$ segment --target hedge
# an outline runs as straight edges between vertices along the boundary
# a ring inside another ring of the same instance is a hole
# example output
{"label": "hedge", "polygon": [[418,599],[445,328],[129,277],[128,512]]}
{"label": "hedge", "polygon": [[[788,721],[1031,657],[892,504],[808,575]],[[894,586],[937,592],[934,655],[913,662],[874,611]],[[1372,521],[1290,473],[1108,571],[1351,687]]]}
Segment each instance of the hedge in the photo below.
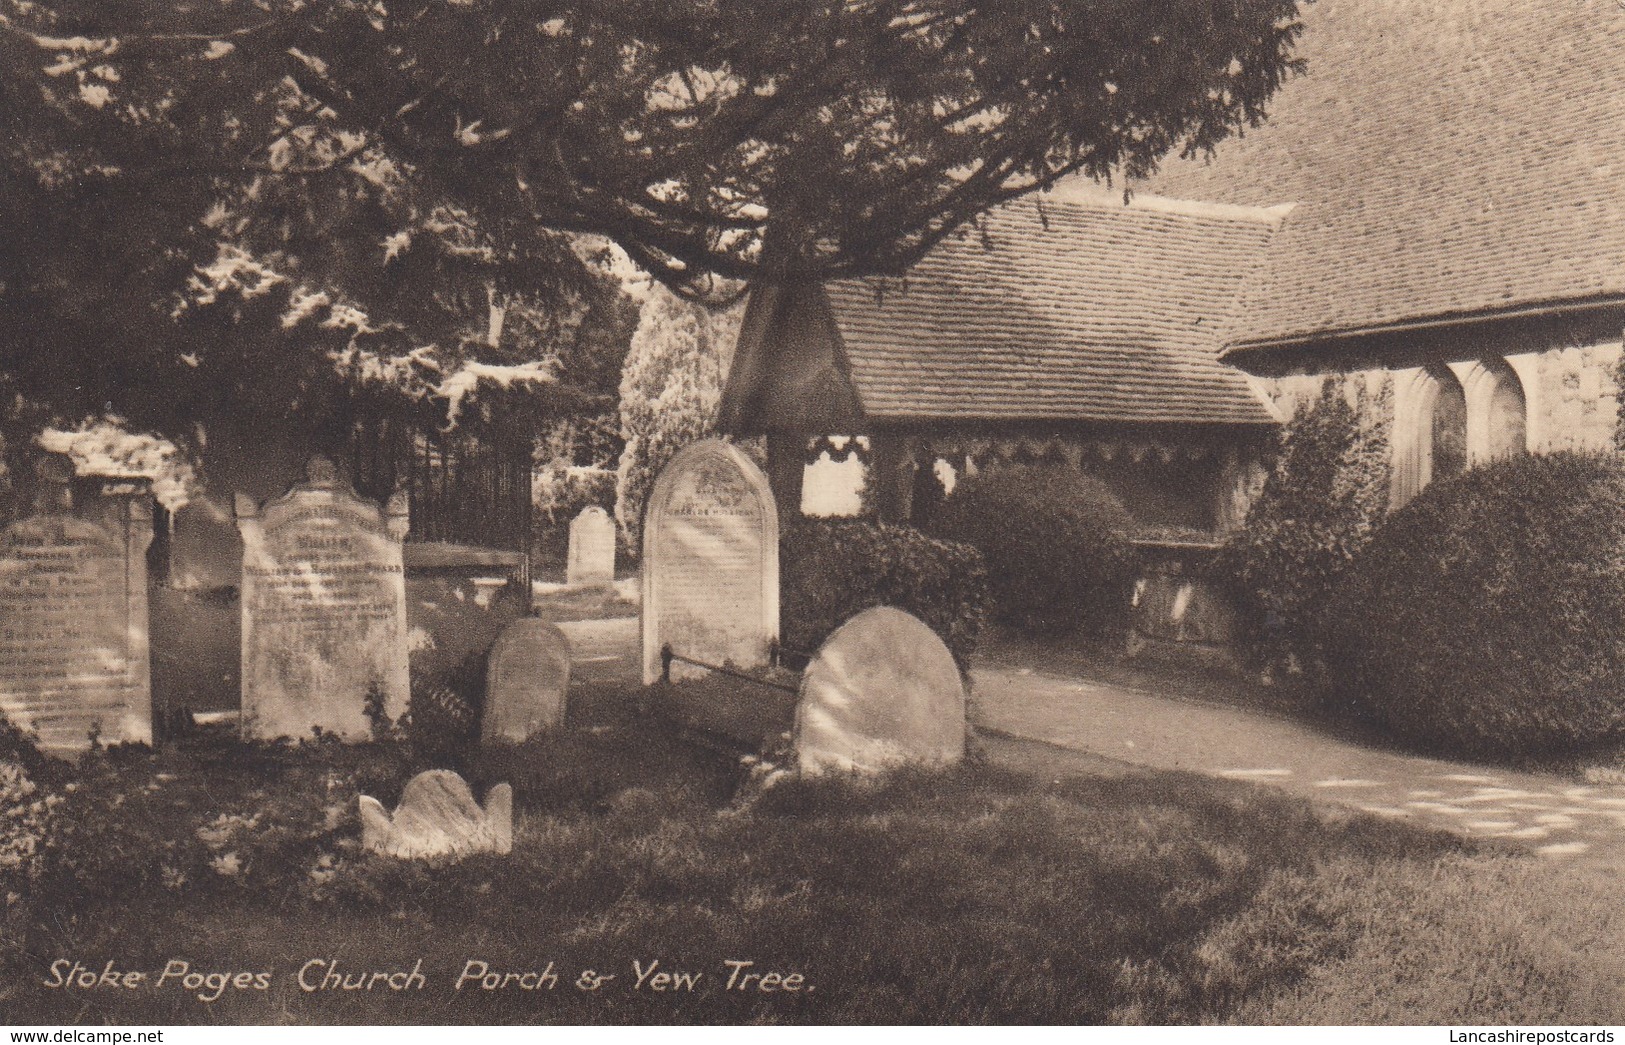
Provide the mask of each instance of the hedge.
{"label": "hedge", "polygon": [[787,524],[781,535],[781,636],[788,651],[813,653],[830,633],[859,611],[878,605],[896,606],[920,618],[944,640],[962,671],[967,670],[987,614],[987,572],[981,556],[974,547],[933,539],[911,528],[850,519],[798,519]]}
{"label": "hedge", "polygon": [[1133,579],[1135,556],[1128,537],[1135,523],[1120,501],[1100,479],[1074,469],[1011,464],[961,479],[937,512],[932,532],[945,538],[969,543],[981,551],[986,561],[995,615],[1003,622],[1030,631],[1055,634],[1077,630],[1099,636],[1127,619],[1129,586]]}
{"label": "hedge", "polygon": [[1625,462],[1614,454],[1561,453],[1505,459],[1432,484],[1379,528],[1348,569],[1346,585],[1331,603],[1330,661],[1345,696],[1403,739],[1456,753],[1495,757],[1574,751],[1625,733]]}

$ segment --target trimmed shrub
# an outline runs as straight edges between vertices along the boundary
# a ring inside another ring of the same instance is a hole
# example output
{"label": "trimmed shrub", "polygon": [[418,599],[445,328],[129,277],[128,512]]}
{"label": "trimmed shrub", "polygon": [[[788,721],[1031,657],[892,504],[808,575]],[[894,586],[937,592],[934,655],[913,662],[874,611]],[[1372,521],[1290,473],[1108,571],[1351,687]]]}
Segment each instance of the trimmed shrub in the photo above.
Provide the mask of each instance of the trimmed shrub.
{"label": "trimmed shrub", "polygon": [[1103,481],[1084,472],[1052,466],[1010,465],[962,478],[937,511],[933,531],[947,539],[967,542],[981,551],[986,561],[995,614],[1000,621],[1031,631],[1056,634],[1079,630],[1095,637],[1126,620],[1135,557],[1128,536],[1134,524],[1131,516]]}
{"label": "trimmed shrub", "polygon": [[1379,528],[1349,569],[1343,590],[1331,602],[1331,663],[1350,700],[1409,741],[1464,754],[1502,756],[1576,750],[1625,733],[1625,461],[1613,454],[1562,453],[1505,459],[1432,484]]}
{"label": "trimmed shrub", "polygon": [[1324,381],[1318,398],[1282,429],[1275,464],[1240,530],[1233,534],[1210,567],[1210,576],[1229,589],[1242,612],[1250,655],[1267,667],[1285,665],[1303,669],[1318,682],[1324,678],[1325,609],[1355,553],[1364,546],[1388,509],[1390,473],[1385,402],[1367,395],[1362,384],[1352,406],[1336,382]]}
{"label": "trimmed shrub", "polygon": [[786,649],[810,653],[817,650],[827,636],[853,615],[872,606],[887,605],[902,609],[921,619],[943,639],[964,672],[975,649],[987,613],[987,573],[981,555],[971,546],[932,539],[914,529],[860,520],[807,518],[791,521],[781,533],[781,636]]}

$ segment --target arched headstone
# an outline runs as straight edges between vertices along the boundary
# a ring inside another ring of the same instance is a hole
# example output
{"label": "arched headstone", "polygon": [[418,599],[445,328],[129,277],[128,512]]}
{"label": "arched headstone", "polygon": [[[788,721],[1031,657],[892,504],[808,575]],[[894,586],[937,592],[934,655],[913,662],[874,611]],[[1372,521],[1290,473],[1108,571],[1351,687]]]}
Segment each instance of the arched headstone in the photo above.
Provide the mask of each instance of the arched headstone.
{"label": "arched headstone", "polygon": [[614,522],[602,507],[590,506],[581,511],[570,524],[566,580],[568,586],[611,586],[614,581],[616,554],[616,528]]}
{"label": "arched headstone", "polygon": [[[102,743],[153,741],[145,550],[152,539],[151,508],[143,485],[134,497],[121,496],[75,512],[67,489],[73,466],[53,456],[41,468],[42,494],[35,514],[13,523],[0,532],[0,712],[15,725],[38,732],[42,748],[54,751],[86,750],[92,730]],[[106,507],[101,524],[82,517],[82,511]]]}
{"label": "arched headstone", "polygon": [[250,498],[238,496],[237,516],[244,543],[241,596],[243,723],[245,736],[267,739],[310,734],[314,728],[352,740],[368,739],[372,724],[369,707],[395,721],[406,712],[409,692],[402,541],[408,528],[404,498],[393,498],[387,510],[360,498],[339,480],[330,461],[314,458],[305,481],[260,509]]}
{"label": "arched headstone", "polygon": [[815,774],[833,771],[873,772],[902,763],[950,763],[964,757],[966,713],[963,683],[949,649],[927,625],[904,611],[889,607],[875,607],[857,614],[830,635],[804,672],[792,738],[801,772]]}
{"label": "arched headstone", "polygon": [[497,741],[520,743],[563,722],[572,656],[568,639],[554,623],[533,617],[515,621],[504,630],[490,651],[481,735],[482,743]]}
{"label": "arched headstone", "polygon": [[[643,538],[642,589],[643,678],[650,685],[661,676],[661,649],[668,643],[676,654],[717,665],[729,663],[742,668],[766,665],[779,631],[778,519],[767,477],[741,450],[721,440],[710,439],[688,446],[677,454],[657,479],[647,505]],[[704,673],[678,662],[673,665],[674,676]]]}

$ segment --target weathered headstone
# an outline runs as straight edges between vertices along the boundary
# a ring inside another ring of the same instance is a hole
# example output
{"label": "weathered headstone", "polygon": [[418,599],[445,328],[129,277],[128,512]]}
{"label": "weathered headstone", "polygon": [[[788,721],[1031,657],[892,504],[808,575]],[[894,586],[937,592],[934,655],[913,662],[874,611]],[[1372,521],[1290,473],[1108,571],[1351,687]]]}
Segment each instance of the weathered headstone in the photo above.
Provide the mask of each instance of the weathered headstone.
{"label": "weathered headstone", "polygon": [[489,789],[484,809],[477,804],[467,783],[456,772],[436,769],[417,774],[406,786],[393,817],[378,800],[364,795],[359,797],[363,849],[402,859],[456,858],[481,853],[508,854],[512,848],[512,788],[504,782]]}
{"label": "weathered headstone", "polygon": [[857,614],[829,636],[804,673],[792,738],[801,772],[811,774],[838,771],[872,772],[905,762],[942,763],[958,761],[964,754],[966,722],[965,694],[959,673],[949,649],[929,627],[903,610],[878,606]]}
{"label": "weathered headstone", "polygon": [[307,480],[261,508],[248,497],[238,496],[237,515],[244,542],[242,588],[242,713],[244,735],[261,738],[307,735],[315,728],[348,739],[367,739],[372,729],[368,711],[396,720],[405,713],[409,694],[402,542],[407,530],[405,498],[392,498],[387,510],[361,499],[340,482],[330,461],[317,457],[310,462]]}
{"label": "weathered headstone", "polygon": [[104,521],[92,522],[75,512],[67,488],[73,466],[64,458],[48,458],[41,468],[42,492],[34,514],[9,525],[0,535],[0,711],[14,724],[37,732],[43,749],[66,752],[86,749],[93,730],[102,743],[153,741],[145,551],[152,538],[151,509],[144,482],[125,481],[124,486],[139,486],[135,496],[111,498],[108,503],[85,507]]}
{"label": "weathered headstone", "polygon": [[[759,468],[736,447],[715,438],[694,444],[680,451],[656,480],[648,502],[643,533],[642,604],[643,671],[645,685],[661,677],[661,648],[669,644],[676,654],[716,665],[731,664],[743,668],[766,665],[778,636],[779,616],[778,519],[768,481]],[[702,675],[705,671],[677,662],[673,664],[673,677]]]}
{"label": "weathered headstone", "polygon": [[570,524],[566,582],[570,586],[611,586],[614,582],[617,534],[614,522],[602,507],[590,506],[581,511]]}
{"label": "weathered headstone", "polygon": [[1145,561],[1141,576],[1135,580],[1130,607],[1126,651],[1130,656],[1223,669],[1235,669],[1238,665],[1234,642],[1238,633],[1236,609],[1225,589],[1203,575],[1200,565],[1210,558],[1216,548],[1195,545],[1179,548],[1141,543],[1140,550]]}
{"label": "weathered headstone", "polygon": [[481,736],[482,743],[497,741],[520,743],[563,722],[572,655],[567,637],[554,623],[534,617],[515,621],[504,630],[492,648],[489,660]]}

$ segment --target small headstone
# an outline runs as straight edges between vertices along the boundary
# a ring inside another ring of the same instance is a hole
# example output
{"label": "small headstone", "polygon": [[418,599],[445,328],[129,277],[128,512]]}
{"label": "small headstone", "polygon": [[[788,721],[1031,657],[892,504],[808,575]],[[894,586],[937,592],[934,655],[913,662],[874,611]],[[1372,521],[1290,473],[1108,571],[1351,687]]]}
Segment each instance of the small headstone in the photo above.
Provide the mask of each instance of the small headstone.
{"label": "small headstone", "polygon": [[582,510],[570,524],[566,582],[571,587],[613,586],[614,581],[617,537],[615,523],[602,507],[591,506]]}
{"label": "small headstone", "polygon": [[456,772],[436,769],[418,774],[407,784],[393,816],[376,799],[363,795],[358,800],[363,829],[362,843],[365,850],[401,859],[428,859],[466,856],[479,853],[509,854],[512,848],[512,788],[505,782],[490,788],[484,809],[477,804],[467,783]]}
{"label": "small headstone", "polygon": [[314,728],[352,740],[368,739],[372,729],[369,707],[393,721],[404,715],[409,693],[402,541],[408,528],[404,498],[393,498],[387,510],[360,498],[339,481],[331,463],[319,457],[310,463],[307,480],[261,508],[250,499],[239,495],[236,512],[244,543],[241,595],[243,731],[249,737],[270,739],[311,734]]}
{"label": "small headstone", "polygon": [[[739,448],[712,438],[681,450],[656,480],[648,503],[643,534],[642,605],[643,675],[646,685],[661,678],[661,648],[669,643],[676,654],[712,664],[748,668],[766,665],[779,632],[778,519],[767,477]],[[704,670],[675,662],[673,677],[704,675]]]}
{"label": "small headstone", "polygon": [[570,643],[557,625],[539,618],[524,618],[509,625],[501,634],[490,652],[481,736],[482,743],[501,742],[521,743],[534,735],[562,724],[571,665]]}
{"label": "small headstone", "polygon": [[950,763],[964,757],[966,721],[965,695],[959,672],[946,645],[926,624],[902,610],[877,606],[857,614],[829,636],[803,675],[793,736],[799,767],[807,775],[838,771],[874,772],[901,763]]}
{"label": "small headstone", "polygon": [[[151,509],[144,481],[133,494],[110,497],[76,512],[68,488],[73,465],[53,455],[40,465],[41,490],[35,513],[0,530],[0,712],[15,725],[38,732],[43,749],[62,752],[85,750],[93,730],[102,743],[153,741],[145,551],[152,538]],[[99,515],[100,523],[82,516]]]}

